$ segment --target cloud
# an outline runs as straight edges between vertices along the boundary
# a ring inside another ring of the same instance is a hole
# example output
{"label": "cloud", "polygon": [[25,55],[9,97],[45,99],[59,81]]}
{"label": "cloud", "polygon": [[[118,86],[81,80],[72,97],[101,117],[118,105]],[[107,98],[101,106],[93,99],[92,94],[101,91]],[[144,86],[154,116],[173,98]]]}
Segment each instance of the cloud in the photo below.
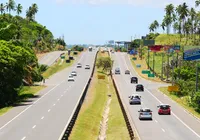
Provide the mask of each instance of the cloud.
{"label": "cloud", "polygon": [[[98,5],[121,5],[119,4],[127,5],[138,6],[142,6],[159,7],[165,7],[167,3],[168,4],[170,4],[171,3],[175,5],[182,4],[183,2],[182,0],[55,0],[57,4],[65,4],[63,3],[70,4],[81,4]],[[190,6],[194,6],[195,2],[194,2],[191,0],[185,0],[184,2],[185,2]]]}

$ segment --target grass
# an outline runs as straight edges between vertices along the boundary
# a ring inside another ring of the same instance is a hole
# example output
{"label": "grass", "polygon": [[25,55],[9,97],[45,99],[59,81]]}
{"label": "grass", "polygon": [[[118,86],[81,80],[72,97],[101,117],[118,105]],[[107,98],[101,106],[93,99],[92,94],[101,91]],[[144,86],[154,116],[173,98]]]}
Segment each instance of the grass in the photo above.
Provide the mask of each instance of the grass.
{"label": "grass", "polygon": [[[98,138],[100,125],[100,121],[102,120],[102,116],[105,106],[106,103],[108,99],[108,94],[112,94],[112,100],[110,106],[110,110],[108,123],[107,138],[109,140],[125,140],[129,138],[128,130],[127,130],[124,118],[123,117],[119,104],[117,100],[116,94],[110,78],[106,74],[102,73],[100,69],[95,69],[94,77],[93,78],[90,85],[87,95],[80,112],[75,125],[73,129],[69,139],[72,140],[93,140]],[[99,52],[98,57],[105,57],[109,55],[106,53],[100,53]],[[97,76],[100,75],[105,75],[105,79],[98,79]]]}
{"label": "grass", "polygon": [[184,109],[191,113],[198,118],[200,118],[200,113],[196,112],[194,108],[189,105],[187,101],[187,96],[181,98],[176,95],[172,93],[168,92],[167,87],[163,87],[159,88],[160,91],[169,97],[180,105],[184,108],[186,108]]}
{"label": "grass", "polygon": [[[31,86],[27,87],[29,86],[24,86],[19,92],[18,101],[17,99],[16,103],[20,103],[22,101],[26,100],[27,98],[31,98],[35,96],[36,92],[37,93],[44,88],[46,87],[44,86]],[[13,106],[9,106],[7,107],[1,108],[0,111],[0,116],[4,114],[10,110],[10,108],[11,110]]]}
{"label": "grass", "polygon": [[[74,61],[75,60],[71,60],[70,63],[66,63],[65,61],[67,60],[68,56],[68,54],[66,54],[66,56],[62,64],[60,66],[59,64],[61,63],[61,59],[58,60],[58,62],[51,66],[42,74],[45,79],[49,78],[49,77],[58,72],[72,65]],[[76,57],[73,55],[72,55],[72,56]]]}

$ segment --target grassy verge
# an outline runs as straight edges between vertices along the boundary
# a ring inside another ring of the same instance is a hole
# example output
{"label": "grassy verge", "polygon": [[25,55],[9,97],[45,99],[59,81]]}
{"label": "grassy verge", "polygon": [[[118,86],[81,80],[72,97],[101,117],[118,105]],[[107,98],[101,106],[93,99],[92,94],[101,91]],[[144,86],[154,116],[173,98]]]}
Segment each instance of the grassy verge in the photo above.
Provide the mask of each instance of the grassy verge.
{"label": "grassy verge", "polygon": [[[136,55],[137,59],[138,60],[133,60],[132,58],[134,57],[130,56],[129,58],[131,59],[131,62],[134,68],[139,75],[144,78],[148,80],[151,80],[157,82],[161,82],[161,81],[158,77],[150,78],[149,78],[147,74],[142,74],[142,70],[147,70],[148,68],[147,64],[146,63],[145,59],[139,60],[141,59],[137,56]],[[139,64],[142,66],[138,68],[138,67],[135,66],[138,65]]]}
{"label": "grassy verge", "polygon": [[[68,60],[68,56],[66,53],[65,59],[64,59],[62,64],[60,66],[61,60],[60,58],[55,64],[54,64],[50,67],[42,74],[45,79],[49,78],[49,77],[58,72],[72,65],[75,60],[71,60],[70,63],[66,63],[67,58]],[[73,55],[71,56],[75,57],[77,56]]]}
{"label": "grassy verge", "polygon": [[[109,140],[124,140],[129,139],[129,136],[128,131],[126,127],[125,121],[122,114],[116,95],[111,79],[106,75],[102,73],[100,69],[95,69],[94,77],[93,78],[86,97],[75,125],[73,129],[69,139],[72,140],[93,140],[98,138],[100,125],[100,121],[102,120],[102,116],[105,106],[106,103],[108,99],[108,94],[112,94],[112,100],[110,106],[110,110],[108,123],[107,138]],[[99,52],[98,57],[104,57],[109,55],[106,53],[100,53]],[[105,79],[99,79],[98,80],[97,75],[105,75]]]}
{"label": "grassy verge", "polygon": [[[24,86],[19,92],[19,94],[17,102],[18,103],[28,98],[34,97],[34,95],[44,88],[46,87],[44,86],[33,86],[27,87],[29,86]],[[5,107],[0,109],[0,116],[4,114],[10,110],[13,106],[8,106],[10,107]]]}
{"label": "grassy verge", "polygon": [[162,87],[158,89],[160,90],[160,91],[169,97],[183,107],[189,112],[196,116],[198,118],[200,118],[200,113],[196,112],[194,108],[190,106],[189,105],[187,101],[188,96],[187,98],[187,96],[181,98],[176,95],[172,93],[168,92],[167,87]]}

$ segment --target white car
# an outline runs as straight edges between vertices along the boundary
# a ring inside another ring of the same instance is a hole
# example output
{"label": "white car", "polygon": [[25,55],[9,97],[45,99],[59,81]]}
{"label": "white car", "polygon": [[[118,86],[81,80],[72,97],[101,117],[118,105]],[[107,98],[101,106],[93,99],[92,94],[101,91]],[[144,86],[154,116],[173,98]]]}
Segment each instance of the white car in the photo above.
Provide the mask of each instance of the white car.
{"label": "white car", "polygon": [[77,66],[77,68],[81,68],[82,67],[81,63],[78,63]]}
{"label": "white car", "polygon": [[71,74],[73,76],[77,76],[77,72],[76,71],[72,71]]}
{"label": "white car", "polygon": [[141,104],[141,96],[138,95],[138,94],[134,94],[130,96],[129,97],[129,103],[132,104]]}
{"label": "white car", "polygon": [[87,65],[86,64],[85,69],[90,69],[90,67],[91,66]]}
{"label": "white car", "polygon": [[68,80],[69,81],[75,81],[73,75],[69,75]]}
{"label": "white car", "polygon": [[139,113],[139,118],[140,120],[145,119],[153,120],[152,119],[152,111],[148,108],[142,108],[138,111]]}

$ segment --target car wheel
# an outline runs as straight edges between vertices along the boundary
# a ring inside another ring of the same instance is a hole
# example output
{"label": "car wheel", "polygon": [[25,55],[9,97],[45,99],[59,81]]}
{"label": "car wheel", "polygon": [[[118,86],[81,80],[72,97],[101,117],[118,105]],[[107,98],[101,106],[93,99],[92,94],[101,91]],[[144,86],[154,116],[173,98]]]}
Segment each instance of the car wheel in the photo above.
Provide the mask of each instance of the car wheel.
{"label": "car wheel", "polygon": [[171,113],[170,111],[168,115],[171,115]]}

